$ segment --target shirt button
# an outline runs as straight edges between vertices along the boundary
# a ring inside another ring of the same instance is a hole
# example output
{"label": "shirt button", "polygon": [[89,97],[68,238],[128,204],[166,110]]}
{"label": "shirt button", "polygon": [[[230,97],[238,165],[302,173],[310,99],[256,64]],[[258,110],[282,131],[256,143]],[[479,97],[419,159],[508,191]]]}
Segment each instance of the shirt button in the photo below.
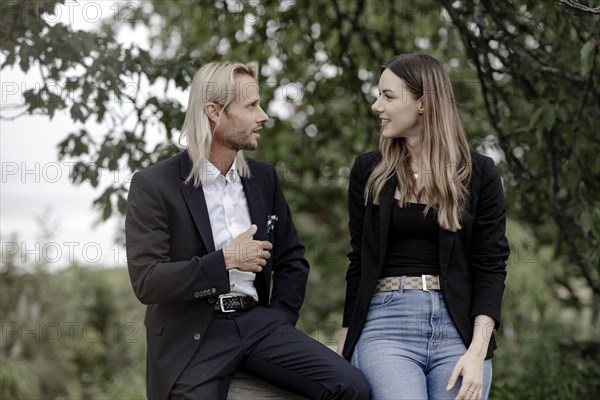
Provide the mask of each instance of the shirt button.
{"label": "shirt button", "polygon": [[196,291],[195,293],[194,291],[194,296],[195,298],[199,298],[201,295],[202,294],[198,291]]}
{"label": "shirt button", "polygon": [[214,297],[210,297],[209,299],[208,297],[208,303],[210,304],[214,304],[216,300]]}
{"label": "shirt button", "polygon": [[201,336],[201,334],[199,333],[195,333],[193,337],[193,339],[197,341],[200,340]]}

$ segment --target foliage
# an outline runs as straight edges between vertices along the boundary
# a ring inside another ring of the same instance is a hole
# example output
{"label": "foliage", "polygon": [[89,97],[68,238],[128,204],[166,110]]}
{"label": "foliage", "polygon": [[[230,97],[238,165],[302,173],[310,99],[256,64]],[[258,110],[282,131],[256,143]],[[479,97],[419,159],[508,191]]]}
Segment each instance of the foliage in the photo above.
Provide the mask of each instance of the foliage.
{"label": "foliage", "polygon": [[[214,59],[255,60],[260,64],[263,101],[274,115],[256,156],[277,165],[293,210],[326,234],[339,257],[347,250],[346,237],[345,187],[353,157],[377,146],[377,122],[371,111],[380,63],[401,52],[426,51],[447,63],[473,148],[495,147],[504,153],[509,213],[540,228],[536,233],[541,243],[554,243],[559,253],[595,293],[595,316],[600,312],[600,210],[599,161],[596,154],[599,143],[597,117],[600,106],[598,88],[598,16],[562,1],[540,3],[530,0],[501,2],[433,0],[412,3],[376,1],[338,2],[216,2],[156,2],[138,7],[124,7],[98,32],[75,31],[60,23],[50,26],[41,15],[51,15],[62,1],[45,3],[44,7],[12,1],[4,5],[9,20],[1,35],[4,66],[18,64],[24,70],[39,66],[45,85],[25,92],[24,113],[43,113],[52,117],[58,109],[68,109],[74,121],[113,120],[113,127],[98,141],[85,128],[69,134],[59,147],[59,156],[74,158],[73,180],[98,185],[100,170],[139,169],[178,151],[175,142],[184,118],[184,105],[164,96],[131,94],[131,85],[170,83],[185,91],[199,65]],[[117,181],[95,201],[104,219],[125,210],[126,183]],[[114,36],[125,25],[150,27],[150,51],[118,44]],[[568,289],[570,305],[581,306],[569,268],[552,283]],[[327,284],[343,284],[327,277],[343,275],[344,263],[324,267]],[[157,125],[164,139],[152,147],[146,133]],[[57,94],[50,89],[55,84],[67,89]]]}
{"label": "foliage", "polygon": [[[196,70],[206,62],[218,59],[256,61],[260,64],[261,96],[272,117],[259,148],[252,156],[275,164],[312,266],[306,303],[300,325],[317,336],[328,338],[342,308],[348,239],[345,200],[349,168],[355,155],[377,147],[377,121],[369,107],[376,95],[380,64],[398,53],[424,51],[442,60],[451,77],[471,147],[498,156],[505,183],[508,215],[523,228],[508,230],[513,252],[504,310],[508,327],[536,326],[548,335],[535,346],[511,345],[510,332],[503,331],[506,355],[518,360],[534,360],[522,371],[511,370],[514,362],[508,357],[498,359],[502,397],[511,398],[510,393],[529,393],[533,397],[587,396],[581,391],[561,392],[557,378],[563,373],[583,370],[597,377],[597,371],[566,349],[580,340],[597,340],[600,309],[600,208],[598,112],[600,108],[598,13],[574,0],[538,1],[529,0],[483,1],[422,0],[417,2],[359,1],[348,2],[210,1],[155,1],[124,8],[97,32],[76,31],[60,23],[51,25],[46,20],[64,0],[40,3],[9,0],[2,4],[4,22],[0,34],[0,50],[5,58],[2,68],[16,64],[25,71],[38,67],[45,83],[26,92],[24,105],[10,110],[15,114],[43,114],[52,117],[58,110],[66,110],[76,122],[102,121],[111,127],[100,136],[82,128],[67,134],[58,149],[59,157],[75,160],[73,182],[98,185],[101,171],[136,171],[178,151],[177,141],[186,105],[164,95],[140,93],[142,87],[187,89]],[[15,310],[22,292],[35,299],[47,282],[33,274],[3,276],[21,285],[3,296],[2,309]],[[121,305],[110,305],[111,289],[95,288],[91,291],[99,305],[76,311],[79,319],[94,318],[108,327]],[[115,182],[94,202],[104,220],[125,211],[126,182]],[[87,359],[77,359],[77,343],[58,354],[74,368],[52,372],[66,374],[107,357],[104,350],[91,348]],[[122,45],[114,39],[122,27],[148,27],[149,51],[134,44]],[[533,393],[525,390],[542,371],[547,372],[546,392]],[[127,387],[125,379],[101,368],[92,371]],[[544,262],[524,263],[522,255],[537,257]],[[583,327],[583,334],[564,328],[569,325]],[[153,143],[151,131],[159,131],[160,141]],[[550,324],[559,314],[562,324]],[[561,344],[563,334],[573,343]],[[104,391],[106,387],[99,383],[95,390]],[[14,364],[13,375],[23,366]]]}
{"label": "foliage", "polygon": [[503,348],[494,359],[494,377],[491,394],[493,398],[516,400],[525,399],[554,399],[558,400],[569,399],[595,399],[600,393],[600,367],[597,362],[599,353],[597,344],[588,343],[584,344],[565,343],[564,336],[569,331],[569,327],[565,325],[546,320],[535,327],[544,333],[539,340],[521,344],[515,348],[508,346],[513,338],[505,338],[498,343]]}
{"label": "foliage", "polygon": [[[145,343],[143,321],[143,307],[133,296],[126,269],[107,269],[76,266],[48,275],[44,265],[22,265],[17,262],[19,255],[5,257],[0,272],[2,335],[0,345],[0,397],[15,399],[67,398],[128,399],[144,398]],[[493,399],[579,399],[596,398],[600,388],[600,369],[597,363],[600,349],[595,341],[598,330],[561,305],[559,295],[546,289],[557,272],[553,247],[539,245],[530,231],[511,220],[508,227],[510,237],[514,238],[503,310],[503,323],[499,332],[499,348],[494,359]],[[339,325],[339,314],[320,321],[316,316],[331,312],[327,302],[335,296],[330,288],[309,294],[300,325],[302,329],[325,344],[334,345]],[[322,252],[309,255],[317,262],[332,256]]]}
{"label": "foliage", "polygon": [[0,399],[15,399],[73,398],[78,399],[101,398],[144,398],[145,392],[144,380],[145,340],[143,322],[143,306],[139,304],[133,295],[126,270],[122,269],[104,270],[87,268],[75,265],[55,273],[48,274],[42,264],[29,271],[17,264],[13,254],[4,261],[0,273],[2,332],[0,347],[1,364],[0,373]]}
{"label": "foliage", "polygon": [[[553,247],[548,245],[539,245],[532,231],[513,221],[509,221],[508,234],[513,240],[513,246],[508,265],[509,271],[503,305],[503,322],[497,335],[499,348],[493,360],[494,377],[491,394],[493,398],[508,399],[593,399],[600,393],[600,367],[597,361],[600,356],[597,325],[590,325],[588,318],[581,318],[584,314],[562,306],[565,290],[548,290],[558,288],[552,285],[561,269]],[[582,278],[578,278],[578,293],[585,302],[590,302],[593,295]]]}
{"label": "foliage", "polygon": [[600,140],[598,118],[600,114],[600,65],[599,49],[600,15],[581,11],[587,7],[574,7],[574,2],[565,1],[551,2],[526,1],[492,2],[456,2],[441,1],[463,43],[467,57],[476,70],[487,118],[507,161],[507,202],[511,216],[536,227],[535,235],[540,242],[555,244],[557,260],[565,266],[549,285],[568,291],[564,302],[577,307],[586,305],[578,289],[582,277],[586,287],[593,292],[594,325],[600,312],[600,183],[597,178],[600,173],[600,160],[597,156]]}

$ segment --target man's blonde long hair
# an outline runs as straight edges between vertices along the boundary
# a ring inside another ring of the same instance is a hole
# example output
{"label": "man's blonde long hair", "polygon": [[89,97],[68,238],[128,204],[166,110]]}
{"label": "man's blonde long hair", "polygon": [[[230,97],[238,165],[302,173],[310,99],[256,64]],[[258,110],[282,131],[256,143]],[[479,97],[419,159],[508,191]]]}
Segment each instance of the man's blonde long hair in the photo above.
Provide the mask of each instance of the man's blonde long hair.
{"label": "man's blonde long hair", "polygon": [[[184,183],[192,182],[195,187],[200,186],[202,175],[208,172],[206,168],[211,168],[209,162],[212,140],[212,133],[210,121],[204,109],[207,102],[213,102],[222,106],[223,110],[242,93],[244,88],[240,88],[234,79],[239,75],[246,74],[257,80],[257,69],[255,65],[230,62],[212,62],[205,65],[195,73],[192,83],[186,114],[182,129],[181,141],[187,137],[187,148],[193,167]],[[236,167],[238,174],[242,177],[250,177],[250,171],[241,149],[236,156]],[[220,117],[216,124],[220,123]]]}
{"label": "man's blonde long hair", "polygon": [[[461,229],[460,218],[468,200],[469,193],[468,188],[471,177],[471,158],[465,133],[459,117],[450,80],[442,65],[432,57],[420,54],[405,54],[397,56],[382,66],[382,71],[388,69],[404,81],[413,99],[422,99],[424,109],[422,135],[422,165],[417,167],[419,179],[424,179],[423,189],[419,195],[419,201],[428,203],[425,213],[432,207],[436,212],[438,224],[443,228],[450,231],[457,231]],[[379,204],[383,187],[394,175],[397,179],[400,196],[399,205],[404,208],[408,203],[415,186],[410,155],[404,138],[386,138],[382,136],[379,143],[382,159],[374,169],[367,182],[365,189],[365,200],[371,198],[374,204]]]}

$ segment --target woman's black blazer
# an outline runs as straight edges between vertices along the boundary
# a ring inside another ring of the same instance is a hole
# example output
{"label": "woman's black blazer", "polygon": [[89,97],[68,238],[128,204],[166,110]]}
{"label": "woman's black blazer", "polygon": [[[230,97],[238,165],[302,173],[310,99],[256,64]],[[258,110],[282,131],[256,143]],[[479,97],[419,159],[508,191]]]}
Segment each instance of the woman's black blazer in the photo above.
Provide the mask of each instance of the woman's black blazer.
{"label": "woman's black blazer", "polygon": [[[452,232],[439,228],[439,251],[442,289],[448,310],[464,343],[468,347],[472,341],[474,317],[480,314],[488,315],[494,319],[498,328],[506,273],[505,262],[509,255],[509,246],[505,234],[506,213],[504,207],[504,195],[500,177],[491,158],[472,152],[472,178],[469,186],[470,198],[461,220],[462,229],[457,232]],[[381,158],[379,150],[358,156],[351,171],[348,199],[351,250],[348,254],[349,268],[346,277],[347,283],[346,298],[342,326],[349,327],[343,353],[345,358],[350,359],[361,332],[376,283],[381,273],[387,250],[389,225],[397,182],[395,178],[388,181],[384,187],[379,206],[370,201],[365,207],[364,188],[370,174]],[[486,359],[492,357],[496,345],[490,328],[485,334],[492,335]]]}

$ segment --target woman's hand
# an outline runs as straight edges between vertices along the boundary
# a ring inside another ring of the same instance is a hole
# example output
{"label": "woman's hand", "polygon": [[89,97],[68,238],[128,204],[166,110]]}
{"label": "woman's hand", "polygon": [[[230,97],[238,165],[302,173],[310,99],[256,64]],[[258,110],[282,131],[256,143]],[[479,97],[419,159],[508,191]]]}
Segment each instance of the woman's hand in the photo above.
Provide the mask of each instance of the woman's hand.
{"label": "woman's hand", "polygon": [[450,390],[455,384],[459,376],[462,376],[462,383],[458,394],[455,400],[478,400],[482,398],[483,386],[483,375],[484,363],[495,322],[492,318],[486,315],[476,315],[474,323],[473,339],[467,351],[459,360],[454,368],[448,383],[446,390]]}
{"label": "woman's hand", "polygon": [[446,390],[450,390],[455,384],[459,376],[462,376],[462,382],[460,390],[455,400],[478,400],[482,398],[483,382],[483,373],[485,354],[483,357],[475,352],[469,349],[458,361],[450,377]]}
{"label": "woman's hand", "polygon": [[336,352],[338,353],[336,354],[342,355],[342,353],[346,339],[348,329],[347,327],[343,327],[340,329],[338,343]]}

